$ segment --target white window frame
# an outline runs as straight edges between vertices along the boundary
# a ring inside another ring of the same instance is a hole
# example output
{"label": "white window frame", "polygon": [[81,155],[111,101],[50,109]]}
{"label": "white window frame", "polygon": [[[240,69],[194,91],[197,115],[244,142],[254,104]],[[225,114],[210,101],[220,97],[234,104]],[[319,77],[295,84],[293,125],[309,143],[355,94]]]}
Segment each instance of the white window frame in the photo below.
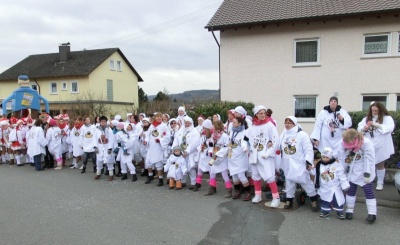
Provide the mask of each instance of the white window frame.
{"label": "white window frame", "polygon": [[122,61],[117,61],[116,64],[116,70],[118,71],[122,71]]}
{"label": "white window frame", "polygon": [[[49,82],[49,93],[52,94],[58,94],[58,86],[57,82]],[[56,92],[53,92],[52,89],[52,85],[55,84],[56,86]]]}
{"label": "white window frame", "polygon": [[[79,85],[78,81],[70,81],[70,93],[79,93]],[[73,88],[72,84],[75,83],[76,83],[77,91],[74,91],[72,90]]]}
{"label": "white window frame", "polygon": [[[320,51],[321,53],[320,46],[320,38],[318,37],[314,38],[308,38],[294,39],[293,58],[293,65],[294,67],[313,66],[320,66]],[[303,62],[297,63],[296,60],[296,53],[297,45],[295,45],[299,42],[308,42],[310,41],[317,41],[317,61],[315,62]]]}
{"label": "white window frame", "polygon": [[396,43],[396,54],[399,55],[400,55],[400,32],[397,32]]}
{"label": "white window frame", "polygon": [[315,117],[297,117],[299,122],[315,122],[315,120],[318,115],[318,99],[319,99],[318,95],[294,95],[293,98],[293,115],[296,115],[296,100],[299,98],[315,98]]}
{"label": "white window frame", "polygon": [[[365,34],[363,35],[362,56],[363,57],[386,57],[391,55],[392,36],[391,32],[384,32],[386,33],[381,33]],[[367,54],[365,54],[365,41],[366,37],[372,37],[374,36],[386,36],[388,37],[387,52],[385,53]]]}
{"label": "white window frame", "polygon": [[65,82],[64,80],[61,84],[61,91],[67,91],[68,89],[66,80]]}
{"label": "white window frame", "polygon": [[[377,96],[382,97],[386,97],[385,107],[387,108],[389,100],[389,95],[387,94],[361,94],[361,106],[360,111],[363,111],[364,97],[375,97],[373,96],[379,97]],[[372,102],[371,100],[370,104]],[[379,100],[378,102],[380,102]],[[369,105],[368,106],[369,108]]]}
{"label": "white window frame", "polygon": [[110,58],[109,63],[110,70],[115,70],[115,63],[113,59],[111,59]]}

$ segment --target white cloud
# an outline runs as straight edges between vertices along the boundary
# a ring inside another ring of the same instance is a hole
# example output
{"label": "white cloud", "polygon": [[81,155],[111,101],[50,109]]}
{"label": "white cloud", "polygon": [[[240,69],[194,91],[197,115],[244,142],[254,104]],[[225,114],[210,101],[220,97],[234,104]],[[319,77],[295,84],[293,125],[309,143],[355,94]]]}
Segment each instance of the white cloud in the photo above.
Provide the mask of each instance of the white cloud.
{"label": "white cloud", "polygon": [[213,36],[204,28],[223,0],[176,0],[172,1],[158,0],[144,1],[134,0],[130,1],[120,0],[109,1],[101,0],[61,0],[55,1],[45,0],[41,1],[23,0],[14,1],[4,0],[2,6],[2,15],[0,15],[0,28],[1,32],[0,43],[0,73],[30,55],[58,52],[58,44],[70,41],[72,51],[90,49],[119,47],[128,59],[143,78],[145,82],[140,84],[148,95],[162,90],[164,86],[158,88],[154,81],[163,80],[167,82],[167,90],[174,93],[195,89],[218,89],[218,48]]}

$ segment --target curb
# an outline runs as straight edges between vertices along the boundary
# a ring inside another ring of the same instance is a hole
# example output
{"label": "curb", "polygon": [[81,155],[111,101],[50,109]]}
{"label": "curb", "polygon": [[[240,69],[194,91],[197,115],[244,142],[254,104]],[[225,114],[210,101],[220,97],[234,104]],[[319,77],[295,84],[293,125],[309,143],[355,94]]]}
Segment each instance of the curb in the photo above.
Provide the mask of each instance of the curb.
{"label": "curb", "polygon": [[[380,207],[384,207],[400,209],[400,199],[398,202],[394,201],[385,200],[377,199],[377,206]],[[363,197],[356,197],[356,202],[359,203],[366,203],[366,199]]]}

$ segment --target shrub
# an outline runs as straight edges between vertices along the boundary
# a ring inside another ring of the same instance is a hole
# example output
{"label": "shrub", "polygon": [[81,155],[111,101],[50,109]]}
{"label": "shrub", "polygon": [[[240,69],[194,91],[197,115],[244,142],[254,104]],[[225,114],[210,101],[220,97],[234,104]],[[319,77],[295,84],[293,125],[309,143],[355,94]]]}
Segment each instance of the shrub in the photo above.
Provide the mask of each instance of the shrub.
{"label": "shrub", "polygon": [[240,101],[236,102],[226,101],[222,101],[220,102],[212,102],[199,104],[195,106],[193,110],[192,110],[187,114],[190,116],[196,121],[198,121],[194,119],[197,119],[199,115],[202,115],[206,117],[211,117],[216,114],[220,115],[222,121],[225,122],[227,119],[227,112],[231,109],[233,109],[238,106],[241,106],[247,111],[248,115],[253,115],[252,110],[254,108],[254,104],[250,102],[244,102]]}

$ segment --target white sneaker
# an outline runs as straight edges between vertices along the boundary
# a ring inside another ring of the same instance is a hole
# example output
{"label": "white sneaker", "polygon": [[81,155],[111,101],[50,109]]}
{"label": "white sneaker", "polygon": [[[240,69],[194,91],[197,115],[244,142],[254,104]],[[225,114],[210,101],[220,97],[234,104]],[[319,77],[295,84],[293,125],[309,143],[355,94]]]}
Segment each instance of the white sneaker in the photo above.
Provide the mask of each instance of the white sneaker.
{"label": "white sneaker", "polygon": [[280,203],[280,198],[273,198],[272,203],[271,201],[270,207],[275,208],[279,207]]}
{"label": "white sneaker", "polygon": [[79,166],[79,170],[82,170],[83,168],[83,164],[80,168]]}
{"label": "white sneaker", "polygon": [[71,166],[70,169],[76,169],[78,167],[74,166]]}
{"label": "white sneaker", "polygon": [[376,190],[380,191],[383,190],[383,184],[379,184],[379,182],[376,187]]}
{"label": "white sneaker", "polygon": [[54,168],[54,170],[61,170],[63,168],[60,166],[56,166],[58,167]]}
{"label": "white sneaker", "polygon": [[258,203],[262,201],[262,200],[261,196],[255,195],[256,196],[252,199],[252,203]]}

